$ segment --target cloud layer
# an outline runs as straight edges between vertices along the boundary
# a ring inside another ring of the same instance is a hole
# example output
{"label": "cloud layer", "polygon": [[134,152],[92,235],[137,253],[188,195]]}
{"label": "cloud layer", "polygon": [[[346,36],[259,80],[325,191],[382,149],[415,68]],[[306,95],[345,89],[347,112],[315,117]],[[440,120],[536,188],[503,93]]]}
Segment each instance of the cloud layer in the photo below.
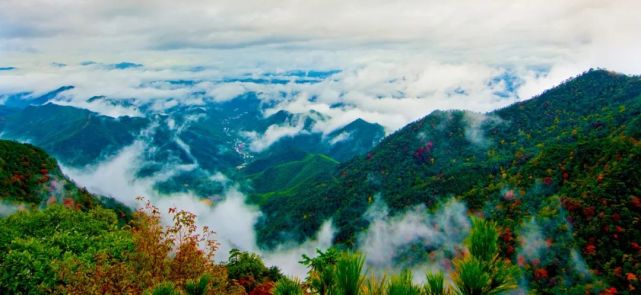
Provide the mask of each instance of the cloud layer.
{"label": "cloud layer", "polygon": [[190,0],[178,2],[168,0],[123,2],[67,0],[61,1],[37,0],[7,0],[0,3],[0,50],[6,54],[8,61],[26,62],[35,58],[41,62],[50,63],[54,59],[63,64],[98,58],[114,62],[134,58],[145,64],[165,65],[169,64],[202,63],[240,67],[244,65],[300,66],[321,65],[336,67],[355,61],[363,63],[374,60],[402,60],[409,56],[416,55],[447,62],[459,61],[498,64],[556,64],[564,61],[585,62],[590,65],[610,67],[621,71],[638,71],[641,59],[636,53],[641,45],[637,37],[641,21],[636,14],[641,4],[634,0],[622,1],[573,0],[561,2],[541,1],[532,2],[504,0],[480,3],[476,1],[348,1],[218,1]]}
{"label": "cloud layer", "polygon": [[[138,99],[157,112],[181,104],[202,104],[208,101],[227,101],[248,91],[258,91],[265,100],[279,100],[274,112],[281,109],[299,113],[315,109],[333,118],[315,128],[328,132],[359,118],[382,124],[390,132],[437,109],[467,109],[475,111],[488,111],[534,95],[592,67],[603,67],[627,73],[641,73],[641,41],[638,37],[641,20],[635,13],[641,9],[641,2],[630,0],[619,1],[573,0],[558,2],[542,1],[530,2],[503,0],[481,3],[477,1],[337,1],[218,1],[190,0],[177,2],[168,0],[127,2],[67,0],[8,0],[0,2],[0,67],[17,69],[0,72],[0,93],[26,91],[45,92],[64,85],[77,86],[66,94],[70,100],[62,103],[79,106],[113,116],[141,114],[138,109],[84,101],[99,94],[114,99]],[[274,78],[293,79],[283,73],[295,69],[341,69],[340,73],[316,83],[258,83],[253,79]],[[188,80],[196,83],[186,85],[170,84],[167,80]]]}
{"label": "cloud layer", "polygon": [[[449,63],[416,59],[402,62],[376,62],[364,65],[346,65],[339,71],[314,77],[304,71],[300,73],[282,70],[276,72],[258,68],[248,72],[233,70],[224,73],[222,69],[203,66],[195,70],[191,68],[146,66],[118,69],[109,64],[93,63],[89,64],[49,65],[38,68],[25,68],[0,73],[0,95],[32,91],[34,96],[41,95],[64,85],[74,85],[73,89],[65,91],[52,101],[58,104],[75,106],[114,117],[123,116],[141,116],[168,113],[171,108],[183,106],[199,106],[231,100],[248,92],[254,93],[265,103],[264,116],[283,110],[296,114],[308,114],[313,111],[323,114],[325,118],[314,125],[314,131],[320,131],[326,134],[359,118],[382,125],[391,132],[438,109],[465,109],[480,112],[487,112],[530,97],[580,72],[583,68],[568,66],[555,66],[543,68],[523,66],[497,66],[478,63]],[[303,125],[295,122],[289,126],[274,126],[265,134],[246,134],[257,141],[254,150],[260,150],[269,145],[273,139],[296,134],[302,130]]]}
{"label": "cloud layer", "polygon": [[[402,214],[390,216],[387,205],[378,196],[365,214],[370,223],[368,229],[359,235],[359,250],[366,255],[368,266],[375,270],[394,270],[401,266],[427,269],[446,272],[450,270],[452,259],[463,250],[463,241],[469,232],[470,224],[466,206],[462,203],[453,199],[445,203],[432,213],[422,205],[411,208]],[[428,253],[426,259],[422,258],[422,253]],[[405,256],[411,257],[410,261],[404,261]],[[421,257],[416,261],[416,257]]]}
{"label": "cloud layer", "polygon": [[[302,276],[305,272],[304,266],[298,263],[302,254],[313,255],[317,249],[325,249],[331,246],[334,235],[334,230],[330,221],[325,222],[315,237],[301,244],[291,244],[281,245],[272,251],[262,251],[257,245],[254,225],[262,213],[257,207],[246,203],[245,197],[234,185],[228,186],[223,196],[213,196],[207,200],[189,193],[160,194],[153,188],[153,184],[159,177],[142,179],[135,177],[135,170],[142,160],[145,144],[139,141],[122,150],[119,154],[96,165],[82,169],[62,167],[65,174],[81,185],[85,186],[92,192],[112,197],[133,208],[144,205],[135,200],[137,196],[143,196],[159,208],[161,213],[167,213],[170,207],[188,211],[197,214],[197,225],[202,226],[207,226],[215,231],[215,239],[221,244],[215,259],[219,261],[226,261],[230,250],[235,248],[260,254],[269,265],[277,265],[288,275]],[[16,210],[10,205],[0,203],[0,216]],[[226,185],[228,180],[222,174],[215,174],[212,179],[219,180]],[[165,172],[165,176],[180,172],[182,167],[177,167]],[[165,222],[171,222],[167,214]]]}

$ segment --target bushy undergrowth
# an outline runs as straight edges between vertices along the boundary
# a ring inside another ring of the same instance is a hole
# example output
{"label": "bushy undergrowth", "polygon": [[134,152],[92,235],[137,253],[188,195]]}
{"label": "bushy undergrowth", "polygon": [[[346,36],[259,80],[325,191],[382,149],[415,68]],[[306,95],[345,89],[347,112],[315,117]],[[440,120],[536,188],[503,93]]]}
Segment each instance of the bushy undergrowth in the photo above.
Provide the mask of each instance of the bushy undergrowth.
{"label": "bushy undergrowth", "polygon": [[455,271],[451,275],[456,285],[447,284],[443,274],[427,274],[426,285],[415,284],[411,272],[406,270],[389,278],[366,273],[364,256],[358,253],[340,251],[334,248],[318,252],[316,257],[303,256],[301,261],[309,270],[303,282],[283,276],[277,267],[266,267],[259,255],[233,249],[226,264],[216,264],[213,259],[218,247],[210,228],[197,228],[195,214],[171,208],[168,213],[173,222],[167,225],[161,224],[161,211],[148,202],[135,212],[130,223],[124,226],[119,224],[114,212],[108,209],[95,208],[88,211],[56,205],[40,210],[21,211],[0,220],[0,249],[4,254],[0,259],[0,291],[4,294],[36,294],[47,293],[80,294],[297,294],[346,295],[374,294],[393,295],[431,294],[490,294],[514,288],[517,274],[509,263],[498,258],[497,229],[494,223],[478,219],[474,221],[468,243],[469,253],[457,258]]}

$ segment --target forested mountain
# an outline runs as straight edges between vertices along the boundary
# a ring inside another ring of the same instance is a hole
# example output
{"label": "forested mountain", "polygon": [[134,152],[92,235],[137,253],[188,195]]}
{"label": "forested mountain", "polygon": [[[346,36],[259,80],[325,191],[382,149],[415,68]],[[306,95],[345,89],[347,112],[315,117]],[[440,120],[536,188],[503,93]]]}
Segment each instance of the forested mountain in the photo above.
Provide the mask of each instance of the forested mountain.
{"label": "forested mountain", "polygon": [[[459,288],[465,287],[462,276],[465,263],[480,263],[489,278],[498,279],[497,271],[505,271],[506,290],[516,287],[516,277],[521,288],[539,294],[633,294],[641,287],[638,276],[641,272],[641,232],[637,231],[641,214],[641,78],[600,70],[591,70],[533,98],[486,114],[463,111],[436,111],[386,137],[371,150],[344,162],[336,161],[376,143],[381,129],[372,124],[358,120],[331,134],[324,136],[312,132],[278,141],[246,162],[236,155],[225,160],[236,172],[250,201],[260,206],[262,214],[256,227],[258,242],[267,249],[293,238],[301,242],[317,233],[322,223],[330,219],[337,230],[334,243],[344,250],[358,247],[358,235],[370,225],[365,213],[378,199],[386,203],[391,214],[400,214],[416,205],[434,208],[451,198],[464,202],[470,215],[495,221],[484,230],[487,245],[496,244],[498,257],[475,261],[473,239],[466,242],[472,254],[456,254],[451,275]],[[49,208],[43,213],[20,213],[3,220],[11,230],[10,240],[0,240],[5,250],[21,244],[7,244],[12,239],[28,239],[17,234],[23,230],[16,218],[25,218],[30,224],[42,218],[57,218],[61,215],[96,224],[101,230],[93,234],[102,246],[126,247],[131,255],[97,262],[73,249],[68,251],[89,265],[66,259],[58,273],[48,265],[38,280],[55,273],[59,281],[37,281],[44,290],[98,286],[101,282],[75,282],[76,276],[88,277],[96,271],[111,271],[120,266],[127,277],[110,277],[120,285],[114,287],[140,291],[170,279],[176,287],[185,288],[203,274],[211,273],[220,284],[204,283],[223,292],[238,292],[284,288],[285,281],[277,269],[268,269],[257,255],[235,251],[225,265],[208,264],[194,273],[181,273],[180,263],[170,259],[166,270],[136,284],[135,267],[151,267],[136,259],[141,247],[153,247],[136,238],[140,232],[120,228],[109,214],[96,209],[65,215],[66,209]],[[2,140],[0,144],[0,166],[3,204],[9,204],[15,211],[25,207],[45,207],[54,203],[82,210],[104,206],[113,207],[127,220],[125,209],[78,188],[61,174],[56,162],[39,148]],[[196,140],[201,149],[184,155],[185,159],[220,159],[207,141],[225,139],[212,125],[222,123],[213,119],[214,113],[210,113],[181,130],[182,142]],[[304,260],[311,268],[305,286],[318,289],[324,271],[340,273],[348,261],[359,262],[358,258],[332,250]],[[100,131],[125,125],[148,129],[150,118],[129,118],[116,120],[72,109],[75,118]],[[34,110],[68,108],[53,105],[25,106],[18,111],[2,115],[5,132],[23,127],[28,135],[28,119],[20,126],[12,120]],[[264,132],[276,123],[300,119],[297,115],[281,112],[257,122],[253,130]],[[402,253],[428,259],[438,250],[418,243]],[[392,278],[387,287],[403,281],[410,287],[412,280],[402,276]],[[125,134],[117,138],[103,136],[111,143],[135,140]],[[157,128],[151,137],[159,143],[168,141]],[[65,136],[52,133],[48,139],[72,144]],[[74,228],[57,228],[55,237],[68,235]],[[345,146],[334,145],[350,136],[358,139]],[[2,286],[3,290],[18,290],[26,285]],[[48,257],[59,264],[60,254],[51,252]],[[319,141],[331,142],[328,138],[341,139],[327,145],[318,145]],[[245,120],[247,113],[242,111],[234,120]],[[74,125],[61,125],[55,132],[64,131]],[[55,240],[43,240],[48,245],[57,245]],[[211,167],[218,167],[223,162],[211,162]],[[519,275],[510,265],[519,265]],[[78,132],[78,139],[88,136]]]}
{"label": "forested mountain", "polygon": [[0,140],[0,204],[10,212],[14,212],[19,209],[23,210],[27,209],[44,207],[54,204],[63,204],[68,207],[86,210],[96,207],[106,207],[115,210],[123,221],[132,210],[110,198],[93,195],[83,188],[79,187],[62,174],[56,160],[51,157],[41,149],[28,144],[23,144],[11,141]]}
{"label": "forested mountain", "polygon": [[46,150],[70,165],[81,165],[93,162],[106,156],[112,155],[121,148],[132,143],[136,134],[140,132],[146,122],[139,118],[126,117],[117,120],[82,109],[51,104],[47,104],[39,106],[28,106],[23,109],[4,109],[5,114],[0,117],[0,127],[3,131],[2,137],[25,140]]}
{"label": "forested mountain", "polygon": [[[426,204],[429,208],[451,195],[465,201],[471,212],[496,219],[503,228],[503,256],[521,261],[534,285],[543,288],[555,288],[556,292],[569,292],[568,288],[590,280],[570,266],[578,263],[570,258],[582,253],[590,270],[605,276],[608,281],[621,288],[638,288],[636,276],[641,270],[640,232],[636,230],[640,216],[641,175],[639,168],[641,148],[641,79],[601,70],[591,70],[532,99],[486,114],[480,114],[463,111],[437,111],[405,127],[386,138],[366,155],[357,157],[339,166],[333,177],[300,185],[297,190],[273,194],[261,203],[265,216],[258,225],[259,241],[269,246],[292,236],[302,239],[315,233],[323,221],[331,217],[339,231],[336,242],[354,246],[357,233],[365,229],[368,223],[363,215],[376,195],[380,195],[394,213],[416,204]],[[517,235],[529,231],[533,226],[544,241],[537,257],[523,256]]]}
{"label": "forested mountain", "polygon": [[[61,175],[56,162],[41,150],[32,146],[9,141],[0,141],[0,179],[1,185],[0,214],[0,292],[10,294],[269,294],[302,294],[304,289],[324,294],[330,290],[334,293],[395,294],[400,291],[420,292],[422,288],[441,293],[456,289],[452,286],[445,286],[443,273],[429,274],[429,283],[424,286],[413,283],[409,271],[388,278],[364,277],[363,256],[349,252],[341,252],[332,248],[313,257],[303,256],[300,263],[308,267],[308,281],[303,285],[299,280],[285,277],[277,266],[267,267],[258,255],[232,248],[227,262],[217,263],[212,260],[219,246],[208,228],[198,228],[195,214],[170,207],[168,214],[173,222],[162,224],[160,210],[148,202],[131,214],[120,211],[121,207],[107,209],[102,206],[115,205],[76,187]],[[517,266],[491,258],[497,253],[498,234],[495,223],[475,219],[470,241],[471,255],[461,259],[457,272],[463,276],[467,268],[480,264],[505,274],[481,284],[465,277],[456,280],[456,288],[463,290],[492,291],[516,289]],[[304,162],[333,161],[325,156],[307,156]],[[490,269],[482,271],[481,275],[487,275]],[[5,211],[13,206],[12,212]]]}
{"label": "forested mountain", "polygon": [[[115,156],[125,148],[139,142],[144,147],[136,162],[140,163],[135,169],[135,179],[151,178],[155,181],[155,189],[160,193],[190,192],[201,197],[207,197],[222,193],[223,185],[208,178],[220,172],[238,182],[244,182],[245,176],[290,161],[299,161],[308,155],[323,154],[338,161],[345,161],[356,155],[365,153],[385,136],[383,126],[358,119],[326,135],[313,127],[326,120],[326,116],[314,111],[297,114],[281,111],[267,115],[264,110],[271,106],[258,98],[256,93],[245,94],[228,101],[207,103],[195,106],[177,106],[159,111],[150,105],[134,106],[127,100],[112,100],[107,97],[92,97],[86,100],[88,104],[99,102],[110,105],[114,104],[139,114],[138,116],[108,116],[85,109],[66,105],[64,96],[57,96],[74,87],[68,86],[37,97],[27,92],[0,96],[0,137],[32,143],[55,156],[63,165],[80,169],[98,164]],[[186,167],[175,173],[178,166]]]}

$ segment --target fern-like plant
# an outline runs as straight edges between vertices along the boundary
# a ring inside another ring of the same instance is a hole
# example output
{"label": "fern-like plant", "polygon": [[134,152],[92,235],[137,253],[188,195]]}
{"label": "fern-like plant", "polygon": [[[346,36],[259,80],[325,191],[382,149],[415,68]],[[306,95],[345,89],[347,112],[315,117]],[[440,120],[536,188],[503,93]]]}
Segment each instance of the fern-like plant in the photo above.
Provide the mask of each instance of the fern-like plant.
{"label": "fern-like plant", "polygon": [[445,280],[443,272],[437,272],[435,273],[426,273],[426,281],[424,289],[426,295],[443,295],[452,294],[449,290],[445,285]]}
{"label": "fern-like plant", "polygon": [[274,288],[273,295],[303,295],[303,291],[300,284],[297,280],[284,277],[283,276],[276,284]]}
{"label": "fern-like plant", "polygon": [[192,280],[188,280],[185,285],[184,289],[185,289],[186,294],[191,295],[206,295],[209,287],[209,284],[212,280],[212,276],[208,274],[205,274],[200,277],[198,281]]}
{"label": "fern-like plant", "polygon": [[498,255],[498,232],[496,224],[497,223],[478,218],[474,218],[471,231],[466,243],[471,254],[455,261],[456,272],[452,275],[459,293],[464,295],[497,294],[514,289],[518,286],[516,280],[519,274],[519,269],[508,261],[501,259]]}
{"label": "fern-like plant", "polygon": [[405,269],[398,275],[392,277],[389,284],[388,289],[388,295],[421,295],[421,288],[417,286],[412,282],[413,278],[411,271]]}
{"label": "fern-like plant", "polygon": [[374,274],[371,274],[364,282],[362,288],[362,295],[387,295],[388,278],[384,274],[382,277],[378,277]]}
{"label": "fern-like plant", "polygon": [[455,262],[456,272],[453,276],[454,282],[456,283],[459,293],[463,295],[481,295],[488,294],[490,284],[490,275],[485,270],[484,263],[473,257],[469,257],[465,259]]}
{"label": "fern-like plant", "polygon": [[365,259],[361,254],[346,252],[341,255],[336,264],[335,271],[336,277],[335,294],[348,295],[356,295],[360,292],[364,279],[362,272],[365,260]]}
{"label": "fern-like plant", "polygon": [[478,259],[482,261],[492,261],[498,253],[498,237],[499,237],[496,223],[494,222],[479,218],[472,218],[472,229],[467,239],[467,245],[471,254]]}

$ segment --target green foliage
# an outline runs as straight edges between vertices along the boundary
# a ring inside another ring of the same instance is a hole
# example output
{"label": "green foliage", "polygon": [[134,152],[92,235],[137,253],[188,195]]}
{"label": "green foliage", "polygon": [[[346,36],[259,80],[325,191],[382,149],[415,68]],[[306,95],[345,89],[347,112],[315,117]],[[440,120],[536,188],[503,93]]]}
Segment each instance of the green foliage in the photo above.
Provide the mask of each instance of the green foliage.
{"label": "green foliage", "polygon": [[207,294],[208,288],[213,279],[211,275],[209,274],[203,274],[197,281],[193,280],[188,280],[185,285],[184,289],[185,289],[186,294],[191,295],[203,295]]}
{"label": "green foliage", "polygon": [[159,284],[155,286],[154,286],[150,293],[148,290],[145,294],[152,295],[180,295],[180,293],[172,282],[163,282]]}
{"label": "green foliage", "polygon": [[274,195],[286,195],[293,194],[301,188],[298,187],[312,181],[328,180],[332,179],[332,172],[338,164],[337,161],[325,155],[319,154],[310,154],[298,161],[292,161],[270,167],[256,174],[248,176],[253,188],[257,194],[252,196],[254,202],[260,203]]}
{"label": "green foliage", "polygon": [[274,266],[267,268],[261,258],[261,257],[254,253],[246,252],[235,249],[231,249],[228,261],[225,266],[230,279],[234,280],[248,292],[258,288],[260,289],[265,288],[265,284],[271,284],[284,278],[278,267]]}
{"label": "green foliage", "polygon": [[406,269],[396,276],[392,276],[390,282],[388,286],[388,295],[421,295],[421,288],[413,283],[412,278],[412,272]]}
{"label": "green foliage", "polygon": [[11,141],[0,140],[0,202],[9,204],[15,207],[26,208],[33,208],[55,203],[62,203],[66,206],[84,209],[88,209],[100,206],[114,209],[121,222],[126,222],[130,216],[131,210],[113,199],[90,194],[87,190],[78,187],[63,175],[56,161],[41,149],[28,144],[23,144]]}
{"label": "green foliage", "polygon": [[517,279],[519,275],[518,267],[514,266],[500,258],[497,245],[498,235],[497,223],[474,217],[471,230],[467,240],[468,246],[470,253],[467,257],[462,258],[455,262],[456,270],[454,276],[454,280],[458,289],[461,293],[466,295],[497,294],[517,288]]}
{"label": "green foliage", "polygon": [[498,254],[498,233],[496,223],[478,218],[472,218],[472,229],[467,240],[467,245],[471,255],[482,261],[491,261],[495,259]]}
{"label": "green foliage", "polygon": [[283,277],[276,283],[273,293],[275,295],[302,295],[303,293],[301,285],[297,280]]}
{"label": "green foliage", "polygon": [[246,252],[235,249],[231,249],[228,261],[226,265],[229,278],[234,279],[238,279],[250,277],[258,281],[262,281],[266,279],[273,281],[277,281],[283,276],[277,268],[267,268],[261,258],[261,257],[254,253]]}
{"label": "green foliage", "polygon": [[344,252],[339,258],[336,264],[335,269],[336,280],[335,287],[335,294],[350,295],[355,295],[359,294],[364,278],[362,274],[365,258],[361,255],[356,253]]}
{"label": "green foliage", "polygon": [[69,209],[61,206],[53,206],[40,211],[25,211],[16,213],[0,220],[0,226],[3,230],[4,237],[0,241],[0,252],[7,254],[0,256],[0,293],[26,293],[30,290],[39,290],[39,292],[52,292],[56,283],[56,269],[59,262],[72,256],[87,262],[92,261],[94,256],[101,252],[117,259],[122,259],[122,254],[131,251],[133,247],[133,242],[130,234],[118,227],[118,222],[114,212],[107,209],[96,208],[86,212]]}
{"label": "green foliage", "polygon": [[488,294],[491,282],[490,274],[486,272],[484,263],[474,257],[459,261],[456,265],[457,270],[456,275],[454,280],[460,293],[466,295],[481,295]]}
{"label": "green foliage", "polygon": [[30,145],[14,143],[10,141],[0,140],[0,199],[22,202],[26,202],[38,204],[42,201],[42,197],[47,191],[50,174],[60,175],[56,162],[43,151],[40,149]]}
{"label": "green foliage", "polygon": [[33,144],[42,148],[53,155],[63,160],[64,163],[76,166],[86,165],[107,156],[112,155],[122,147],[132,143],[135,135],[147,124],[147,120],[142,118],[124,117],[116,119],[74,107],[51,104],[40,106],[30,106],[24,109],[2,116],[2,124],[0,124],[4,138],[29,139]]}
{"label": "green foliage", "polygon": [[[386,138],[366,155],[355,158],[339,166],[334,174],[335,180],[306,183],[295,195],[272,196],[261,205],[266,217],[257,227],[259,241],[267,246],[274,246],[286,227],[288,235],[301,241],[317,232],[323,221],[332,218],[338,230],[336,240],[352,247],[355,243],[355,234],[367,227],[367,221],[361,217],[369,205],[373,195],[379,192],[394,213],[416,204],[435,205],[443,196],[460,195],[474,211],[482,209],[490,198],[489,194],[480,194],[479,191],[503,177],[502,173],[510,167],[524,164],[543,147],[550,144],[575,142],[581,138],[602,138],[612,133],[625,132],[621,128],[641,115],[641,80],[596,69],[586,73],[532,99],[483,115],[460,111],[436,112],[408,125]],[[484,120],[477,126],[471,123],[476,116]],[[471,138],[470,131],[476,131],[480,138]]]}
{"label": "green foliage", "polygon": [[340,252],[335,248],[330,248],[324,252],[318,249],[317,250],[317,257],[311,258],[303,253],[300,263],[308,267],[309,269],[306,280],[309,284],[311,288],[320,294],[328,294],[332,289],[336,282],[335,273],[335,266],[340,257]]}
{"label": "green foliage", "polygon": [[425,294],[428,295],[445,295],[450,293],[448,288],[446,288],[445,283],[445,278],[443,272],[439,272],[435,273],[426,273]]}
{"label": "green foliage", "polygon": [[339,252],[336,248],[331,248],[326,251],[317,250],[317,257],[311,258],[304,254],[300,263],[306,265],[309,269],[306,280],[309,286],[317,293],[322,295],[329,294],[360,294],[365,280],[363,274],[363,270],[365,259],[361,254],[349,252]]}
{"label": "green foliage", "polygon": [[[641,280],[635,279],[641,271],[641,234],[635,227],[641,217],[641,171],[636,163],[641,162],[640,151],[641,79],[601,70],[591,70],[536,97],[487,114],[476,130],[481,137],[470,141],[471,122],[475,114],[459,111],[435,112],[403,128],[386,138],[366,155],[351,160],[339,166],[332,181],[311,182],[302,186],[295,196],[272,196],[261,206],[266,217],[257,227],[259,241],[272,247],[282,234],[281,229],[287,228],[289,236],[302,240],[316,232],[324,220],[331,218],[338,230],[336,241],[354,247],[356,234],[368,226],[368,222],[361,217],[379,192],[394,214],[416,204],[434,205],[445,196],[455,195],[465,201],[471,211],[481,212],[499,224],[498,260],[510,259],[522,265],[524,278],[532,289],[538,292],[568,293],[582,290],[597,293],[611,286],[622,292],[631,286],[637,290],[641,289]],[[533,260],[524,259],[519,254],[518,234],[533,217],[540,224],[546,245],[542,256]],[[493,249],[473,250],[490,253]]]}
{"label": "green foliage", "polygon": [[[504,221],[504,225],[523,230],[528,223],[518,224],[517,220],[531,218],[539,225],[547,244],[540,257],[532,258],[516,255],[524,270],[524,275],[532,288],[558,293],[569,293],[584,288],[591,292],[597,292],[609,285],[623,291],[630,286],[641,286],[638,281],[627,279],[626,273],[635,274],[641,272],[641,254],[638,247],[641,236],[633,224],[641,215],[641,205],[637,201],[641,191],[641,172],[635,168],[641,160],[641,147],[637,139],[615,134],[604,138],[584,138],[577,142],[551,145],[545,147],[530,160],[519,166],[510,168],[506,173],[512,175],[500,183],[528,193],[502,206],[493,203],[487,205],[497,207],[492,213],[494,219]],[[499,193],[486,189],[483,193],[494,195]],[[502,249],[509,250],[512,244],[507,242]],[[595,277],[592,270],[601,275]],[[580,261],[585,258],[586,265]]]}
{"label": "green foliage", "polygon": [[368,295],[386,295],[388,287],[389,282],[388,277],[384,275],[378,278],[375,274],[371,274],[370,276],[365,279],[364,283],[363,294]]}

